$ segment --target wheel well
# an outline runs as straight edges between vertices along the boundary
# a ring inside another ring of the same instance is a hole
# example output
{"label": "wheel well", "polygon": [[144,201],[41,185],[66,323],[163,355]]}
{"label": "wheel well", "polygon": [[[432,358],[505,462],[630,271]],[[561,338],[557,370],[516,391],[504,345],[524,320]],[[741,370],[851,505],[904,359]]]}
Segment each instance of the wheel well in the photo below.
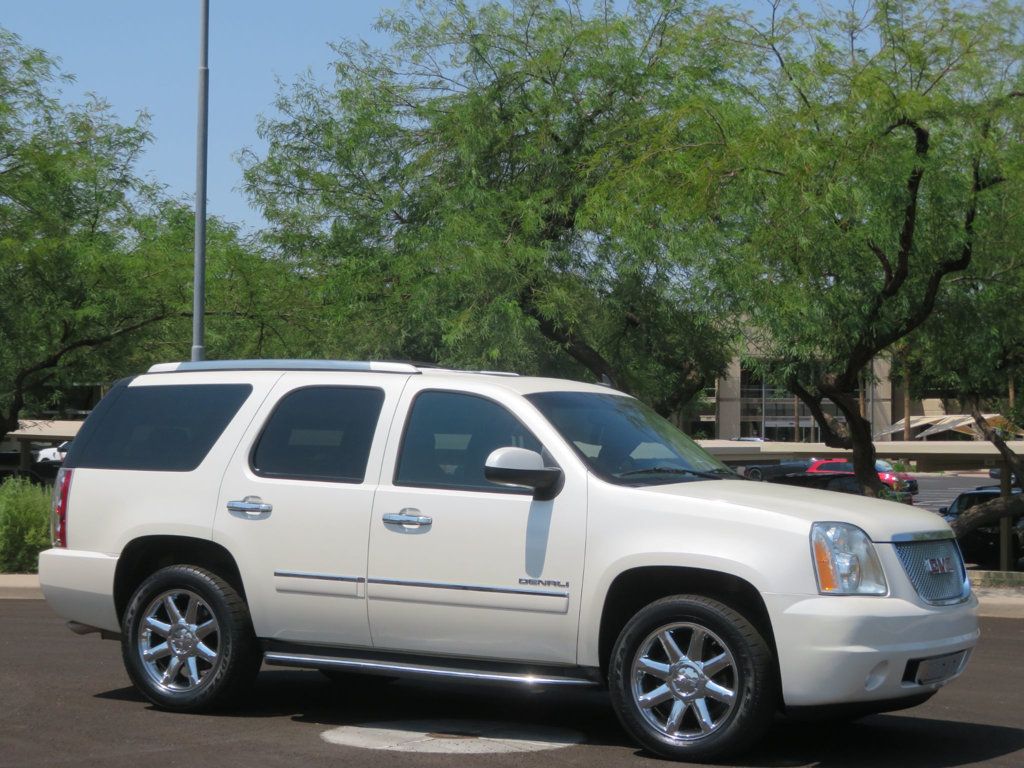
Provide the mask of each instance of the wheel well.
{"label": "wheel well", "polygon": [[178,564],[199,566],[216,574],[229,583],[245,599],[244,588],[238,567],[232,555],[222,546],[208,540],[177,536],[148,536],[133,540],[124,548],[119,558],[114,577],[114,598],[118,619],[122,618],[133,593],[148,576],[166,566]]}
{"label": "wheel well", "polygon": [[717,600],[739,612],[759,630],[777,659],[776,647],[770,619],[761,595],[752,584],[731,574],[703,569],[680,567],[642,567],[626,571],[616,577],[606,596],[601,621],[599,640],[599,656],[602,673],[607,674],[613,646],[626,623],[643,607],[663,597],[680,594],[697,594]]}

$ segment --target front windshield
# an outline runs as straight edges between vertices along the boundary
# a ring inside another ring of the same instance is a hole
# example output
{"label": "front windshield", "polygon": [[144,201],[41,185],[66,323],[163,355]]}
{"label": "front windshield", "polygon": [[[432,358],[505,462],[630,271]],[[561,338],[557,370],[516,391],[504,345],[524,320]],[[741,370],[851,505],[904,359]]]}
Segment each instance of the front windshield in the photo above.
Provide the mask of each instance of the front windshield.
{"label": "front windshield", "polygon": [[620,395],[585,392],[546,392],[526,396],[575,449],[594,473],[608,481],[625,485],[645,485],[684,482],[689,480],[735,477],[733,472],[654,411],[636,399]]}
{"label": "front windshield", "polygon": [[881,460],[877,460],[875,464],[875,468],[876,472],[893,472],[894,470],[893,466],[889,462]]}

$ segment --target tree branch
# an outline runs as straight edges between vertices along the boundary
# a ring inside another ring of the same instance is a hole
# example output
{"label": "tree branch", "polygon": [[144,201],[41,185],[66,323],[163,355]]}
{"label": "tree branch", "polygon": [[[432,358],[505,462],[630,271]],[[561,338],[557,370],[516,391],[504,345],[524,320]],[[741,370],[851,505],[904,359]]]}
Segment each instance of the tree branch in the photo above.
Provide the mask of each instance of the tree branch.
{"label": "tree branch", "polygon": [[629,391],[624,383],[618,379],[618,375],[611,363],[599,352],[582,339],[574,332],[561,327],[538,310],[532,299],[533,291],[531,287],[525,292],[527,296],[521,296],[519,303],[523,312],[536,321],[541,334],[556,344],[598,378],[607,377],[615,387],[624,391]]}
{"label": "tree branch", "polygon": [[37,373],[55,368],[66,355],[78,349],[93,348],[109,342],[121,336],[165,319],[170,316],[169,312],[160,314],[99,336],[83,338],[66,344],[45,358],[19,371],[14,379],[10,402],[6,415],[0,423],[0,432],[5,434],[13,425],[15,429],[19,415],[25,403],[25,393],[29,378]]}
{"label": "tree branch", "polygon": [[848,431],[842,429],[841,425],[829,414],[824,411],[822,404],[824,397],[820,395],[813,395],[804,387],[800,383],[794,375],[787,379],[786,386],[796,397],[808,407],[822,434],[824,443],[830,447],[848,449],[852,447],[852,442]]}

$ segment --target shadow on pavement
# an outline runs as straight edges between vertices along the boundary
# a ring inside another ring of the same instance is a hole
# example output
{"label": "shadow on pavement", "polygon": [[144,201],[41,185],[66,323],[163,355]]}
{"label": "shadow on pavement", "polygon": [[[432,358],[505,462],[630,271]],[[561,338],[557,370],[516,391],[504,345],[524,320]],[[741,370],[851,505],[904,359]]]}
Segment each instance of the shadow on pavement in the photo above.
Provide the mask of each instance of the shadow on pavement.
{"label": "shadow on pavement", "polygon": [[[440,682],[392,681],[370,677],[353,677],[350,683],[331,682],[317,672],[290,670],[264,670],[243,704],[209,717],[250,718],[288,717],[295,722],[321,726],[352,725],[370,722],[439,719],[491,720],[578,730],[585,736],[585,744],[625,748],[637,755],[654,759],[653,755],[637,751],[617,721],[605,692],[590,690],[548,689],[512,689],[493,685]],[[871,716],[858,721],[839,724],[808,723],[778,718],[765,740],[732,765],[765,768],[789,768],[799,766],[831,768],[946,768],[981,763],[1024,750],[1024,729],[900,714]],[[98,698],[143,702],[143,698],[130,686],[97,694]]]}
{"label": "shadow on pavement", "polygon": [[819,768],[944,768],[982,763],[1024,749],[1024,730],[1009,727],[933,719],[908,715],[875,715],[859,721],[839,724],[817,724],[779,719],[763,741],[734,765],[764,768],[785,768],[809,765]]}

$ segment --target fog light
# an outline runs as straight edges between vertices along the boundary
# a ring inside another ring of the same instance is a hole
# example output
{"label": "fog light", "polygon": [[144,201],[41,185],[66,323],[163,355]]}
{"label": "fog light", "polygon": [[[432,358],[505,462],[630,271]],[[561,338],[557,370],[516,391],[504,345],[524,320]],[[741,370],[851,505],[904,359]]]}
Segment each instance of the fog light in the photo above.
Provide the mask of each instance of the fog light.
{"label": "fog light", "polygon": [[884,683],[888,673],[889,665],[888,661],[882,661],[875,666],[868,675],[865,682],[865,691],[872,691],[878,688]]}

